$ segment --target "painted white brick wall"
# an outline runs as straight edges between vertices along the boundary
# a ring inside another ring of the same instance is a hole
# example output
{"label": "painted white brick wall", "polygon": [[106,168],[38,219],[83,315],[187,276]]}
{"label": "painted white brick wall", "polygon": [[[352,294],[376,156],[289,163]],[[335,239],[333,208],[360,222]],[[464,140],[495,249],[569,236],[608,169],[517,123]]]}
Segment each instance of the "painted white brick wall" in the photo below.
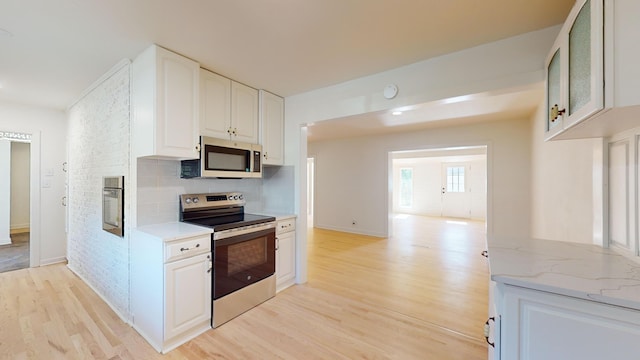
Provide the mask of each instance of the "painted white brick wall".
{"label": "painted white brick wall", "polygon": [[[69,109],[68,146],[69,170],[68,181],[69,226],[68,239],[68,267],[82,278],[109,303],[111,307],[125,319],[129,319],[129,241],[130,227],[126,220],[129,213],[131,202],[127,193],[127,188],[130,182],[129,163],[129,138],[130,129],[129,78],[130,66],[126,64],[98,85]],[[102,230],[102,176],[125,175],[125,237],[121,238]]]}

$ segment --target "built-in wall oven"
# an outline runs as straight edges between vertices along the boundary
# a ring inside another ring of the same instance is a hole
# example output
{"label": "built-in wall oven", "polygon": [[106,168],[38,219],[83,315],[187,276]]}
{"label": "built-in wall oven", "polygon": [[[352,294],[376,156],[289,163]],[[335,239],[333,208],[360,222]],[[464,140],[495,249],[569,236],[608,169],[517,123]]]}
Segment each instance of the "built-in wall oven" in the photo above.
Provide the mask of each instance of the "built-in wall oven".
{"label": "built-in wall oven", "polygon": [[275,292],[275,217],[244,213],[244,199],[242,194],[233,192],[231,193],[187,194],[180,196],[181,210],[181,221],[212,228],[213,275],[212,294],[212,327],[216,327],[274,296]]}
{"label": "built-in wall oven", "polygon": [[124,237],[124,176],[107,176],[103,178],[102,214],[102,228],[106,231],[121,237]]}

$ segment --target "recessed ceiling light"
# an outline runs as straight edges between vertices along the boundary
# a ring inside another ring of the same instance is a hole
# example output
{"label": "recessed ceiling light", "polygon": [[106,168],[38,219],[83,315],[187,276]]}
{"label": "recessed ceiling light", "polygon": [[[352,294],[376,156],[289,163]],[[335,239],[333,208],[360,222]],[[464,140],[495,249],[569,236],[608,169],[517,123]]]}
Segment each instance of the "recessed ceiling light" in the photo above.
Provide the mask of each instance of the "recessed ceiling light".
{"label": "recessed ceiling light", "polygon": [[402,111],[394,111],[393,110],[392,115],[396,115],[397,116],[402,114]]}

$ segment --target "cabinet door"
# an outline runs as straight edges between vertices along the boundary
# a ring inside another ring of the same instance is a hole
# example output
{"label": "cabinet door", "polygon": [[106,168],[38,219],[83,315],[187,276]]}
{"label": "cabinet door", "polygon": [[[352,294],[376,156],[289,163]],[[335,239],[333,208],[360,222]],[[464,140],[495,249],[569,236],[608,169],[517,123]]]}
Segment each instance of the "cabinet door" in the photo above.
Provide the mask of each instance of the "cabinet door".
{"label": "cabinet door", "polygon": [[199,155],[195,148],[198,142],[199,112],[199,64],[191,60],[159,47],[157,47],[157,68],[156,109],[157,113],[156,124],[156,155],[180,158],[195,158]]}
{"label": "cabinet door", "polygon": [[563,129],[562,123],[565,111],[564,101],[565,95],[563,84],[564,63],[565,57],[562,37],[558,37],[547,59],[546,71],[547,77],[547,97],[546,101],[547,105],[546,122],[545,135],[549,137],[554,135]]}
{"label": "cabinet door", "polygon": [[260,123],[261,143],[263,147],[263,165],[284,165],[284,99],[261,89],[260,94]]}
{"label": "cabinet door", "polygon": [[564,124],[565,128],[570,126],[602,109],[604,105],[603,95],[604,91],[603,48],[603,5],[602,0],[583,0],[578,2],[569,17],[570,25],[567,35],[567,57],[568,61],[567,80],[568,96],[566,106],[567,115]]}
{"label": "cabinet door", "polygon": [[500,360],[500,315],[497,310],[496,297],[496,284],[494,281],[490,281],[489,286],[489,310],[488,312],[489,316],[485,326],[485,337],[488,344],[488,360]]}
{"label": "cabinet door", "polygon": [[534,360],[567,359],[595,360],[606,359],[627,359],[640,352],[640,311],[538,291],[509,286],[505,286],[504,299],[504,312],[502,318],[501,340],[502,348],[501,354],[503,359],[523,359]]}
{"label": "cabinet door", "polygon": [[231,117],[231,80],[202,68],[200,71],[200,135],[225,139],[230,139]]}
{"label": "cabinet door", "polygon": [[165,313],[164,336],[165,342],[201,323],[211,321],[211,286],[212,282],[210,268],[211,253],[208,253],[169,263],[165,265]]}
{"label": "cabinet door", "polygon": [[258,91],[248,86],[232,81],[231,86],[231,102],[232,106],[231,113],[232,135],[231,139],[251,143],[258,143]]}
{"label": "cabinet door", "polygon": [[285,232],[277,235],[276,268],[276,289],[279,291],[292,284],[293,284],[295,276],[295,232]]}

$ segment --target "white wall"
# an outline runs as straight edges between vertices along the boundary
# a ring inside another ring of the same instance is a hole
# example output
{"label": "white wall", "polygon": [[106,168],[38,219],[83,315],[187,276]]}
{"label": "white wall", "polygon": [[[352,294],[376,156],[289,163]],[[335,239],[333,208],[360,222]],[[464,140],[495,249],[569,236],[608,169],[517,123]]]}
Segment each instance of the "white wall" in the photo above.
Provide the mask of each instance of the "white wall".
{"label": "white wall", "polygon": [[594,172],[601,171],[601,164],[596,156],[602,140],[594,139],[566,140],[544,142],[544,132],[546,113],[543,103],[533,118],[531,131],[532,143],[532,168],[531,191],[532,201],[531,235],[538,238],[585,243],[594,243],[594,221],[602,221],[594,217],[594,211],[599,205],[593,198],[594,186],[599,187],[593,181]]}
{"label": "white wall", "polygon": [[62,198],[65,194],[65,174],[62,169],[62,165],[66,160],[66,133],[67,125],[65,114],[60,111],[4,102],[0,102],[0,130],[32,134],[31,153],[31,196],[30,200],[31,240],[31,266],[35,266],[64,261],[66,257],[65,210],[62,204]]}
{"label": "white wall", "polygon": [[11,186],[10,179],[11,181],[11,142],[8,140],[0,138],[0,245],[11,244],[10,231],[10,214],[11,194],[10,190]]}
{"label": "white wall", "polygon": [[[69,199],[68,267],[88,284],[125,320],[129,319],[129,242],[131,226],[127,220],[131,213],[131,206],[129,162],[129,64],[119,64],[107,75],[96,83],[88,93],[69,109]],[[102,176],[125,176],[124,237],[120,237],[102,230]]]}
{"label": "white wall", "polygon": [[30,209],[29,205],[30,193],[30,143],[18,142],[13,141],[11,144],[11,200],[10,225],[11,229],[29,228],[30,221],[29,214]]}
{"label": "white wall", "polygon": [[[441,202],[442,192],[441,194],[442,179],[441,170],[443,158],[437,157],[422,158],[393,159],[393,203],[392,208],[394,213],[404,213],[428,216],[441,216],[442,207]],[[400,206],[400,170],[407,167],[413,169],[413,202],[411,207]]]}
{"label": "white wall", "polygon": [[[395,134],[309,143],[308,154],[316,158],[316,190],[315,225],[319,227],[386,237],[388,233],[388,156],[389,151],[410,150],[459,146],[473,146],[488,145],[487,160],[491,169],[490,175],[489,208],[492,212],[488,214],[493,233],[526,237],[530,232],[530,124],[528,119],[514,119],[512,120]],[[352,218],[357,220],[357,226],[351,225]]]}
{"label": "white wall", "polygon": [[[466,156],[442,156],[393,159],[393,203],[392,208],[394,213],[403,213],[427,216],[442,216],[442,194],[441,189],[443,184],[442,171],[443,164],[454,162],[469,163],[470,169],[466,179],[469,190],[470,218],[483,221],[486,217],[486,155],[468,155]],[[400,169],[406,167],[413,168],[413,203],[411,207],[403,207],[399,206],[400,183]]]}

